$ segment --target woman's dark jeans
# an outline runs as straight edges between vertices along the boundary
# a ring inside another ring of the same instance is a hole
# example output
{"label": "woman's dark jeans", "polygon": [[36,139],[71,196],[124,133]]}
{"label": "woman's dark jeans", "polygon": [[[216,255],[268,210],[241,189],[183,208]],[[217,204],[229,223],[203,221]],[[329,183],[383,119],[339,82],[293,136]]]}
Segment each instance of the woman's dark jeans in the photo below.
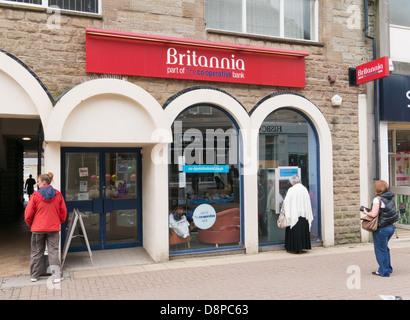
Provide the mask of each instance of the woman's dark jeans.
{"label": "woman's dark jeans", "polygon": [[388,242],[393,234],[395,230],[395,226],[393,224],[382,228],[378,228],[377,230],[373,232],[373,236],[374,248],[375,253],[377,262],[379,265],[378,273],[384,277],[388,277],[393,272],[393,268],[391,266],[390,251],[388,247]]}

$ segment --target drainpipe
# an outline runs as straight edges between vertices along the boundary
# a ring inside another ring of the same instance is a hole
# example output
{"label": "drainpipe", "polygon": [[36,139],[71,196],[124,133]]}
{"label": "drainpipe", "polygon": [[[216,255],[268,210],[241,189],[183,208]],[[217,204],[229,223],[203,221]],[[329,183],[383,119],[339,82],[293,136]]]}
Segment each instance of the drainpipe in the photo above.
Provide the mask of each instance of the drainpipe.
{"label": "drainpipe", "polygon": [[[379,101],[378,96],[379,80],[374,80],[373,84],[374,86],[374,115],[375,137],[375,163],[376,169],[375,176],[375,180],[380,180],[380,170],[379,165],[380,167],[379,152]],[[368,0],[364,0],[365,14],[364,12],[365,18],[365,34],[366,38],[373,40],[373,60],[377,59],[377,41],[376,37],[370,35],[369,32],[368,9]]]}

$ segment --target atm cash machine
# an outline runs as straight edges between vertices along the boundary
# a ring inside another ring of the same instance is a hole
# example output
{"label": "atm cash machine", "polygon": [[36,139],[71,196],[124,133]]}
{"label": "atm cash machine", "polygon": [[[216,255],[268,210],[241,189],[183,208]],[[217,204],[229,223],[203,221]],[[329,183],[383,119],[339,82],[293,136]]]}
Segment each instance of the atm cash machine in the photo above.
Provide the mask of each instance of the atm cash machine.
{"label": "atm cash machine", "polygon": [[[266,168],[265,171],[267,174],[267,181],[272,181],[273,183],[267,198],[268,199],[267,210],[267,218],[268,238],[268,242],[283,242],[285,238],[285,229],[282,229],[277,226],[277,221],[281,207],[286,195],[287,191],[291,186],[289,179],[291,176],[295,175],[301,176],[301,169],[298,167],[289,166],[285,167],[271,168]],[[271,210],[273,206],[274,210]]]}

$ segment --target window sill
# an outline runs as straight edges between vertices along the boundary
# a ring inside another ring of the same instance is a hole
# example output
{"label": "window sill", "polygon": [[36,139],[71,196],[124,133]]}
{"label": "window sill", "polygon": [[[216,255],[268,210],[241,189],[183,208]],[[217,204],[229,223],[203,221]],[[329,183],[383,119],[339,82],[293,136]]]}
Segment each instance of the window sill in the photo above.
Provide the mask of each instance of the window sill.
{"label": "window sill", "polygon": [[308,45],[313,46],[324,47],[325,43],[308,40],[293,39],[289,38],[284,38],[269,36],[260,35],[254,34],[250,34],[238,32],[230,31],[215,29],[206,28],[207,33],[227,35],[244,37],[249,38],[263,40],[268,40],[268,41],[284,43],[293,44]]}
{"label": "window sill", "polygon": [[[40,6],[32,5],[21,3],[2,3],[4,2],[0,3],[0,8],[7,8],[21,10],[29,11],[53,13],[57,10],[53,7],[48,7],[48,8]],[[103,18],[102,14],[91,13],[61,9],[60,10],[61,14],[68,15],[87,17],[98,19],[102,19]]]}

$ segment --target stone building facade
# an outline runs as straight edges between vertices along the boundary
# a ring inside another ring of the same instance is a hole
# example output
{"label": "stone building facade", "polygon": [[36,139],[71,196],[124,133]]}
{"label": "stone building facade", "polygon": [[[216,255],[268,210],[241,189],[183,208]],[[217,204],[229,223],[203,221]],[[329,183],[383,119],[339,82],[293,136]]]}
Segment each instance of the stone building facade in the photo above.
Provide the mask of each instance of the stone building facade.
{"label": "stone building facade", "polygon": [[[362,172],[367,170],[361,162],[361,152],[367,153],[368,146],[360,142],[360,129],[365,130],[368,119],[359,119],[363,108],[365,118],[367,108],[366,95],[368,88],[366,84],[355,86],[349,85],[348,69],[372,60],[372,44],[363,31],[365,18],[363,0],[318,0],[316,4],[317,40],[301,40],[220,30],[207,26],[206,11],[206,0],[154,1],[142,0],[138,1],[130,0],[110,1],[102,0],[101,12],[96,14],[27,5],[10,1],[0,1],[0,49],[21,61],[41,82],[49,95],[51,103],[55,105],[75,88],[94,80],[111,79],[128,82],[145,90],[163,107],[172,96],[189,88],[212,87],[227,93],[240,103],[249,114],[263,99],[286,93],[301,96],[315,105],[325,119],[331,135],[332,152],[330,162],[333,176],[326,176],[321,172],[321,179],[332,181],[333,190],[322,190],[321,197],[333,199],[333,240],[327,244],[355,243],[368,240],[361,232],[359,208],[361,201],[360,195],[363,189]],[[305,76],[306,84],[304,88],[293,88],[262,85],[171,79],[138,76],[106,75],[86,72],[86,28],[92,28],[122,32],[254,47],[309,52],[305,59]],[[375,1],[369,1],[369,15],[371,32],[376,5]],[[343,100],[341,106],[332,106],[331,98],[338,94]],[[320,166],[326,167],[328,159],[320,159]],[[46,152],[44,164],[47,168],[47,157],[54,152]],[[245,214],[245,228],[256,228],[254,224],[247,227]],[[3,108],[0,118],[6,119],[5,113]],[[364,188],[370,190],[369,183],[365,182]],[[252,183],[256,187],[256,171]],[[108,126],[101,118],[101,126]]]}

